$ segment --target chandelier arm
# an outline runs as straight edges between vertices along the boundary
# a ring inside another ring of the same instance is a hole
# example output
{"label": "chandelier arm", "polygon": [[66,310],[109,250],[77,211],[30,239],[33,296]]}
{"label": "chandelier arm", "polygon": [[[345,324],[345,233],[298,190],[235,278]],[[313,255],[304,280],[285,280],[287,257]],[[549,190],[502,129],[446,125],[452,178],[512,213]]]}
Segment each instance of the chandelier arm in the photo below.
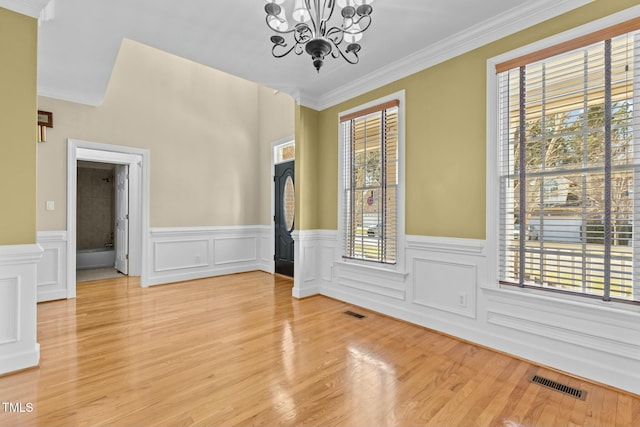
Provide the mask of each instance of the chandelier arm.
{"label": "chandelier arm", "polygon": [[[334,13],[336,2],[335,0],[323,0],[323,7],[322,11],[323,15],[328,9],[328,16],[325,18],[323,18],[324,26],[326,31],[326,23],[330,21]],[[330,3],[327,5],[327,1]]]}
{"label": "chandelier arm", "polygon": [[[356,64],[359,62],[359,58],[357,54],[357,51],[349,51],[345,54],[338,44],[332,42],[342,58],[352,65]],[[353,55],[353,58],[348,57]]]}
{"label": "chandelier arm", "polygon": [[365,15],[367,16],[362,16],[360,17],[356,20],[354,20],[351,26],[358,24],[363,20],[365,20],[365,25],[359,27],[362,28],[358,31],[353,33],[353,34],[362,33],[367,30],[370,26],[372,22],[371,16],[369,15]]}
{"label": "chandelier arm", "polygon": [[315,0],[315,3],[317,11],[317,17],[319,24],[318,36],[325,37],[326,33],[327,23],[330,17],[331,13],[330,13],[329,17],[325,17],[325,13],[327,9],[327,0],[322,0],[322,8],[321,5],[321,0]]}
{"label": "chandelier arm", "polygon": [[292,29],[283,31],[272,27],[269,22],[269,19],[270,15],[267,15],[265,19],[267,25],[269,29],[277,33],[282,34],[287,34],[291,33],[295,31],[295,27]]}
{"label": "chandelier arm", "polygon": [[344,41],[344,36],[345,32],[342,28],[333,26],[326,33],[326,38],[332,41],[336,46],[338,45]]}
{"label": "chandelier arm", "polygon": [[[337,27],[345,32],[351,34],[359,34],[363,33],[371,26],[372,20],[370,16],[362,16],[357,19],[353,19],[350,25],[343,28]],[[364,25],[359,27],[361,28],[356,31],[349,30],[355,26],[355,25],[359,25],[364,19]]]}
{"label": "chandelier arm", "polygon": [[[279,47],[287,47],[287,44],[275,44],[272,48],[272,55],[276,58],[281,58],[287,55],[292,51],[298,46],[298,42],[290,48],[285,51],[281,54],[277,54],[276,51]],[[299,55],[301,53],[295,52]]]}
{"label": "chandelier arm", "polygon": [[317,21],[318,17],[318,12],[316,8],[315,12],[311,5],[311,1],[309,0],[304,0],[305,7],[306,7],[309,12],[311,22],[313,26],[313,34],[317,34],[318,32],[318,25],[316,21]]}

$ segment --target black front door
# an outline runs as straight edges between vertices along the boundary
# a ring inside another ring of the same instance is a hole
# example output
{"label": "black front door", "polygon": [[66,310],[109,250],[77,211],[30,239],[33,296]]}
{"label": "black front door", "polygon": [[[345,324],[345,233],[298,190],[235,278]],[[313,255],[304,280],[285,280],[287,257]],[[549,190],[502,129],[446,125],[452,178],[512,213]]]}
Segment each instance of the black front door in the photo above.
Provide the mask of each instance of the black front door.
{"label": "black front door", "polygon": [[291,234],[293,232],[295,220],[294,215],[295,204],[294,187],[294,161],[290,161],[275,165],[275,245],[275,273],[282,274],[291,277],[294,275],[294,244]]}

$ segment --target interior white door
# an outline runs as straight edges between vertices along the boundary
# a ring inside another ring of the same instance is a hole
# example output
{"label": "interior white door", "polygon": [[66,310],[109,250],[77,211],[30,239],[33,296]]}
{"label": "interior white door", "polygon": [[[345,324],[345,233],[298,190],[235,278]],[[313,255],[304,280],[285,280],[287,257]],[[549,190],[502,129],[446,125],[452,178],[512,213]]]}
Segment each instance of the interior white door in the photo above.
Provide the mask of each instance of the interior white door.
{"label": "interior white door", "polygon": [[116,210],[115,233],[115,252],[116,263],[115,268],[123,274],[128,274],[129,242],[129,165],[117,165],[115,177],[116,185],[115,194]]}

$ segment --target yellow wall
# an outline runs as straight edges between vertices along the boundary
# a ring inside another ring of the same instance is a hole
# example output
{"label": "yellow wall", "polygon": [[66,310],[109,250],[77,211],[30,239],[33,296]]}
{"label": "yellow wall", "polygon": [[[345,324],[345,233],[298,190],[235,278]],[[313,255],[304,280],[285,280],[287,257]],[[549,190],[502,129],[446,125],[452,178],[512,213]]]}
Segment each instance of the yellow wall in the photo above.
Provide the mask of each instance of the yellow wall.
{"label": "yellow wall", "polygon": [[304,224],[307,229],[337,229],[338,113],[403,89],[406,93],[406,233],[410,235],[438,236],[481,239],[485,239],[486,111],[486,61],[490,58],[638,4],[637,0],[598,0],[573,11],[445,62],[323,111],[319,113],[319,172],[317,184],[311,186],[318,194],[317,205],[319,209],[316,222]]}
{"label": "yellow wall", "polygon": [[296,127],[295,132],[296,149],[295,166],[295,195],[296,199],[295,226],[297,230],[308,230],[317,228],[319,208],[318,203],[318,190],[320,186],[318,166],[319,146],[319,129],[319,112],[303,106],[296,105],[295,110]]}
{"label": "yellow wall", "polygon": [[36,114],[37,66],[37,23],[35,19],[0,8],[0,194],[0,245],[28,244],[35,243],[36,217],[36,158],[37,118]]}

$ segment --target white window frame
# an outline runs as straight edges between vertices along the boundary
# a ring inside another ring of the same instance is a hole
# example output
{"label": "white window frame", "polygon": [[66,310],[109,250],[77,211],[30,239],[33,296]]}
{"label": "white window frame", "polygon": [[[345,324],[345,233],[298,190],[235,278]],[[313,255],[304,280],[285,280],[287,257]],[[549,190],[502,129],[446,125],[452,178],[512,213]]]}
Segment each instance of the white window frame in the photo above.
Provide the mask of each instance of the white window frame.
{"label": "white window frame", "polygon": [[294,147],[294,153],[295,151],[295,141],[293,137],[289,137],[279,141],[272,143],[272,165],[283,163],[295,160],[295,158],[293,159],[282,160],[280,157],[280,151],[284,148],[290,146]]}
{"label": "white window frame", "polygon": [[[336,263],[360,266],[375,270],[405,273],[405,267],[405,91],[402,90],[389,95],[341,112],[336,117],[339,144],[338,151],[338,242],[336,253]],[[398,100],[398,176],[397,199],[397,235],[396,264],[382,264],[378,262],[358,259],[343,259],[345,222],[345,207],[344,171],[345,167],[342,153],[344,153],[344,140],[339,117],[369,108],[393,100]]]}
{"label": "white window frame", "polygon": [[486,205],[487,271],[486,284],[481,286],[490,289],[501,289],[506,292],[512,292],[542,296],[596,306],[605,306],[628,311],[640,312],[640,306],[636,304],[630,304],[614,300],[608,301],[586,298],[581,295],[575,295],[560,293],[553,293],[533,288],[516,288],[502,289],[499,283],[499,249],[500,245],[499,226],[500,211],[499,150],[499,104],[497,64],[542,50],[595,32],[640,16],[640,6],[635,6],[628,9],[514,50],[489,59],[486,67],[487,84],[486,109],[487,113],[486,132]]}

